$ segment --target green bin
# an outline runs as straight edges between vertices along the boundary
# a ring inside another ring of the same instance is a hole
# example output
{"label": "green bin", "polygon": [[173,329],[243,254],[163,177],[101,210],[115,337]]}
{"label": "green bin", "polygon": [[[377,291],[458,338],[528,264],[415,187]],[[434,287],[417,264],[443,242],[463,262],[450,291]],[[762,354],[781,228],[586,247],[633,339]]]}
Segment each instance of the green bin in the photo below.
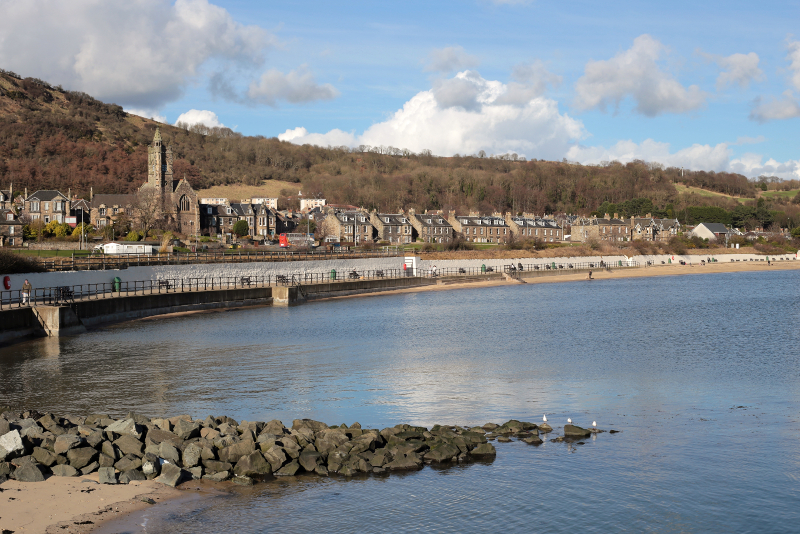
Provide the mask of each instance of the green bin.
{"label": "green bin", "polygon": [[113,279],[113,291],[118,292],[121,290],[121,280],[118,276]]}
{"label": "green bin", "polygon": [[334,269],[332,269],[330,273],[330,279],[332,280],[336,280],[336,270]]}
{"label": "green bin", "polygon": [[485,264],[482,264],[481,268],[481,272],[484,273],[486,272],[486,268]]}

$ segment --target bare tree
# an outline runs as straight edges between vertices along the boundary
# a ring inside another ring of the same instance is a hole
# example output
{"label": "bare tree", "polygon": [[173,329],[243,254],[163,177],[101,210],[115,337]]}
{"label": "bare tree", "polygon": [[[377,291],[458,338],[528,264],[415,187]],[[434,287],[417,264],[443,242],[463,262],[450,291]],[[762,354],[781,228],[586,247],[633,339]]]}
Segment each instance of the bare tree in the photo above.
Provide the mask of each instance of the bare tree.
{"label": "bare tree", "polygon": [[146,237],[149,230],[155,227],[158,223],[162,222],[165,214],[163,197],[160,191],[154,188],[141,188],[135,195],[132,207],[134,218],[142,229],[143,235]]}

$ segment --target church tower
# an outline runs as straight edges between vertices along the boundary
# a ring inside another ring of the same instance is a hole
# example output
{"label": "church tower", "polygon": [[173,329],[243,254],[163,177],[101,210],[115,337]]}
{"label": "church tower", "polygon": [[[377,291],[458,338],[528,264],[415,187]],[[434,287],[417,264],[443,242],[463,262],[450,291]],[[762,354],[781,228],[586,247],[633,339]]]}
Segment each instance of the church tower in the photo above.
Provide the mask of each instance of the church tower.
{"label": "church tower", "polygon": [[164,145],[159,129],[157,127],[152,144],[148,148],[148,179],[147,183],[148,187],[153,187],[163,192],[172,192],[173,176],[172,163],[173,165],[173,157],[171,147]]}

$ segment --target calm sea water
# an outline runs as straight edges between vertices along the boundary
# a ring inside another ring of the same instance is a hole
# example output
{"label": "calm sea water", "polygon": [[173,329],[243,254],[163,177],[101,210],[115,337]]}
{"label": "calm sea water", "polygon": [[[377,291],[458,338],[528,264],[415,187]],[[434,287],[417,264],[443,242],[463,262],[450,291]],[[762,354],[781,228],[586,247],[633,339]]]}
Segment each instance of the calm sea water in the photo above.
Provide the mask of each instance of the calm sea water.
{"label": "calm sea water", "polygon": [[229,415],[239,420],[312,418],[333,424],[359,422],[366,427],[382,427],[404,422],[421,425],[500,423],[512,418],[538,422],[545,412],[558,435],[568,416],[578,424],[622,430],[618,435],[601,434],[581,445],[548,442],[537,448],[518,442],[499,444],[496,461],[399,475],[353,479],[304,477],[235,489],[231,496],[155,508],[123,527],[110,525],[102,532],[452,532],[517,531],[789,532],[800,526],[800,271],[776,271],[467,289],[319,302],[292,308],[261,308],[129,323],[62,340],[42,339],[0,350],[0,403],[65,413],[136,411],[148,415]]}

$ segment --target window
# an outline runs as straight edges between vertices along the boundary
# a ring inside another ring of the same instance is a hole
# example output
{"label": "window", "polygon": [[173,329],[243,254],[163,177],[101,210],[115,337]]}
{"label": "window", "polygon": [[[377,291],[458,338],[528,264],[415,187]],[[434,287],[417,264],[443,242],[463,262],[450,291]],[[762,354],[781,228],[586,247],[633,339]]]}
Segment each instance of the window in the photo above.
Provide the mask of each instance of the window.
{"label": "window", "polygon": [[12,213],[8,213],[7,216],[7,220],[9,221],[13,221],[13,215]]}
{"label": "window", "polygon": [[482,227],[480,230],[480,235],[484,235],[484,230]]}
{"label": "window", "polygon": [[229,208],[228,206],[226,210],[227,214],[231,214],[232,211],[230,207]]}
{"label": "window", "polygon": [[9,235],[14,235],[14,233],[15,227],[13,225],[9,225]]}
{"label": "window", "polygon": [[119,209],[119,208],[114,207],[113,210],[113,214],[116,215],[118,213]]}
{"label": "window", "polygon": [[50,204],[49,202],[45,202],[44,205],[44,211],[49,211],[50,209]]}
{"label": "window", "polygon": [[53,204],[53,210],[56,211],[61,211],[62,209],[62,202],[58,201],[55,201]]}
{"label": "window", "polygon": [[211,207],[208,207],[207,209],[207,213],[210,214],[212,214],[213,210]]}
{"label": "window", "polygon": [[503,235],[507,235],[507,228],[504,228],[504,230]]}
{"label": "window", "polygon": [[40,209],[40,203],[35,201],[31,201],[33,202],[30,202],[30,210],[36,212],[38,212]]}

